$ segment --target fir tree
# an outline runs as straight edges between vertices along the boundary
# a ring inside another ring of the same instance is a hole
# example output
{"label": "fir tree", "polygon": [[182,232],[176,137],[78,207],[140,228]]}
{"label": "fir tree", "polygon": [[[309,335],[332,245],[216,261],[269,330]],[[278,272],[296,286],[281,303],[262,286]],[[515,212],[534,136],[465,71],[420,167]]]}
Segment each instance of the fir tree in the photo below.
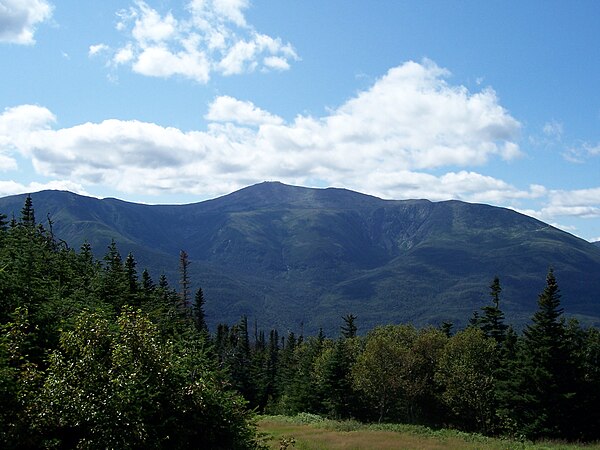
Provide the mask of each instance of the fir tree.
{"label": "fir tree", "polygon": [[358,318],[352,314],[348,314],[342,317],[344,323],[341,327],[341,334],[343,338],[352,338],[356,336],[357,332],[356,319]]}

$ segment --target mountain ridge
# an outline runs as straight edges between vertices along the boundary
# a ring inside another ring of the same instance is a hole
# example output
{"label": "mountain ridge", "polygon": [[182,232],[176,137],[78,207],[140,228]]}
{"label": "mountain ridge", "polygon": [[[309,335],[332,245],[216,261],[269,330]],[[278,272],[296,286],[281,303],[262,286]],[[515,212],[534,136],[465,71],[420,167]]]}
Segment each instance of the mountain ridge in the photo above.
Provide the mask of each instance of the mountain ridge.
{"label": "mountain ridge", "polygon": [[[553,267],[564,294],[566,311],[587,323],[600,324],[600,300],[593,293],[600,291],[600,248],[538,220],[504,208],[458,201],[432,202],[428,200],[386,200],[340,188],[314,189],[266,181],[211,200],[183,205],[143,205],[115,199],[96,199],[62,191],[47,191],[31,194],[38,219],[51,216],[55,234],[76,249],[87,239],[99,257],[114,238],[123,254],[134,252],[140,269],[147,266],[155,278],[165,272],[176,288],[179,250],[186,250],[190,258],[192,280],[205,291],[207,313],[211,324],[236,321],[242,313],[259,320],[262,326],[311,331],[321,328],[334,334],[343,314],[354,313],[366,328],[379,323],[410,321],[420,325],[451,321],[463,326],[471,313],[489,302],[488,286],[495,275],[500,277],[503,288],[502,306],[510,321],[523,325],[533,311],[548,268]],[[0,198],[0,212],[18,217],[25,195]]]}

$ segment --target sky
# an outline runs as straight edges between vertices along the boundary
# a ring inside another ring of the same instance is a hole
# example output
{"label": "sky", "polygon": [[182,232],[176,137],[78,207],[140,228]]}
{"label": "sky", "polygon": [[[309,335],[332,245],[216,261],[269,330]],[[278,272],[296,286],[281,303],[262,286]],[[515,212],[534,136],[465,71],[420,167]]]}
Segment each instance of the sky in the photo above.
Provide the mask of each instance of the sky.
{"label": "sky", "polygon": [[133,202],[181,204],[210,199],[262,181],[276,181],[308,187],[341,187],[389,199],[425,198],[434,201],[453,199],[507,207],[537,218],[590,241],[600,240],[600,1],[362,0],[105,0],[98,2],[75,0],[0,0],[0,196],[57,188],[100,198],[114,197]]}

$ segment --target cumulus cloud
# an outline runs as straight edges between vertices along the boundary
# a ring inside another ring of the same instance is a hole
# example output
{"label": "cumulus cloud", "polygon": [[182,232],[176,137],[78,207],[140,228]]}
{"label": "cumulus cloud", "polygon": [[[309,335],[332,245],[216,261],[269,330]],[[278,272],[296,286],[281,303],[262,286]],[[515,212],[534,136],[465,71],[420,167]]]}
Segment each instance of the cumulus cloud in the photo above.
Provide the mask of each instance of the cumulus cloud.
{"label": "cumulus cloud", "polygon": [[24,184],[10,180],[8,181],[4,180],[0,180],[0,196],[4,197],[5,196],[36,192],[44,190],[64,190],[83,195],[91,196],[80,184],[67,180],[55,180],[45,183],[33,182],[28,184]]}
{"label": "cumulus cloud", "polygon": [[[187,3],[185,17],[177,18],[171,11],[162,14],[142,0],[137,0],[131,8],[117,12],[119,18],[117,29],[127,34],[128,40],[122,47],[112,50],[110,62],[113,66],[129,65],[134,72],[144,75],[165,78],[180,76],[205,84],[214,72],[226,75],[234,75],[257,70],[287,70],[290,66],[290,61],[299,59],[291,44],[256,31],[245,19],[244,11],[249,5],[247,0],[192,0]],[[104,43],[90,46],[90,56],[105,48]]]}
{"label": "cumulus cloud", "polygon": [[0,115],[0,171],[7,171],[17,169],[17,161],[12,157],[12,153],[17,150],[27,148],[29,134],[40,130],[48,129],[55,120],[54,115],[46,108],[34,105],[23,105],[11,108],[6,108]]}
{"label": "cumulus cloud", "polygon": [[88,55],[90,56],[94,56],[101,53],[109,50],[108,46],[104,44],[96,44],[98,45],[93,45],[89,46]]}
{"label": "cumulus cloud", "polygon": [[241,101],[229,96],[221,96],[216,98],[214,102],[210,105],[209,110],[205,117],[208,121],[223,122],[234,122],[244,125],[251,125],[274,124],[278,125],[283,123],[283,119],[273,115],[257,107],[250,102],[246,101]]}
{"label": "cumulus cloud", "polygon": [[[517,142],[521,125],[500,105],[494,90],[488,89],[473,93],[461,86],[449,85],[448,72],[429,61],[421,63],[409,62],[392,69],[367,89],[321,117],[299,115],[289,123],[251,103],[228,96],[217,97],[209,106],[205,118],[209,123],[204,131],[184,131],[151,123],[113,119],[56,129],[54,115],[46,108],[30,105],[7,109],[0,117],[0,140],[5,148],[30,158],[36,171],[46,176],[67,179],[83,184],[106,184],[126,192],[160,193],[166,191],[195,193],[200,195],[221,194],[248,184],[268,179],[307,185],[315,183],[343,186],[389,198],[424,197],[434,199],[460,198],[465,200],[496,202],[532,198],[541,195],[542,187],[533,187],[523,191],[502,181],[466,169],[485,164],[492,158],[513,159],[521,154]],[[433,175],[427,171],[452,166],[452,171],[442,175]]]}
{"label": "cumulus cloud", "polygon": [[542,211],[543,214],[550,216],[576,216],[585,218],[596,217],[600,217],[600,187],[595,188],[581,189],[568,191],[564,190],[559,190],[551,191],[549,195],[549,204]]}
{"label": "cumulus cloud", "polygon": [[46,0],[0,0],[0,42],[31,45],[35,43],[34,35],[37,25],[51,18],[53,6]]}

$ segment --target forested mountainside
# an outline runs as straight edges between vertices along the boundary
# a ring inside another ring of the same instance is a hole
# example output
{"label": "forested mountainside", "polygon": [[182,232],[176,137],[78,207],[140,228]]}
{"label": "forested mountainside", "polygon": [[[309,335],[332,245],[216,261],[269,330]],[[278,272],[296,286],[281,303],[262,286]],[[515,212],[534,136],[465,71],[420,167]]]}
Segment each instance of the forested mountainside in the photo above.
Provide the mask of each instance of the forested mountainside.
{"label": "forested mountainside", "polygon": [[517,333],[505,319],[503,289],[498,277],[489,284],[487,296],[464,329],[445,321],[438,327],[416,327],[411,324],[378,326],[368,330],[353,313],[341,317],[333,334],[303,334],[260,328],[243,315],[234,323],[222,323],[212,329],[206,326],[203,290],[190,291],[186,253],[180,254],[180,288],[172,288],[164,275],[155,282],[147,271],[139,271],[132,253],[123,258],[114,242],[100,261],[94,257],[87,243],[77,253],[55,237],[53,231],[36,221],[31,198],[27,198],[18,219],[0,217],[0,448],[172,448],[263,449],[251,412],[286,414],[309,413],[308,417],[410,423],[502,436],[507,446],[523,446],[523,438],[592,441],[600,438],[600,333],[598,328],[581,326],[575,319],[565,320],[559,284],[551,269],[537,298],[536,309],[522,333]]}
{"label": "forested mountainside", "polygon": [[[497,275],[503,282],[506,316],[519,328],[533,312],[545,273],[551,266],[560,280],[567,309],[584,323],[600,323],[600,248],[542,222],[508,209],[457,201],[435,202],[424,200],[386,200],[342,189],[310,189],[269,182],[252,186],[217,199],[186,205],[141,205],[113,199],[98,200],[66,192],[48,191],[32,194],[38,221],[45,223],[51,218],[53,233],[76,250],[87,240],[97,256],[102,257],[113,239],[123,254],[134,253],[140,267],[146,267],[156,279],[163,273],[176,285],[179,253],[182,249],[189,255],[191,286],[204,289],[209,324],[236,321],[242,314],[259,321],[259,326],[315,332],[321,327],[330,332],[342,314],[356,314],[367,328],[382,323],[438,324],[444,320],[463,325],[485,299],[489,282]],[[26,196],[0,198],[0,213],[17,217]]]}

